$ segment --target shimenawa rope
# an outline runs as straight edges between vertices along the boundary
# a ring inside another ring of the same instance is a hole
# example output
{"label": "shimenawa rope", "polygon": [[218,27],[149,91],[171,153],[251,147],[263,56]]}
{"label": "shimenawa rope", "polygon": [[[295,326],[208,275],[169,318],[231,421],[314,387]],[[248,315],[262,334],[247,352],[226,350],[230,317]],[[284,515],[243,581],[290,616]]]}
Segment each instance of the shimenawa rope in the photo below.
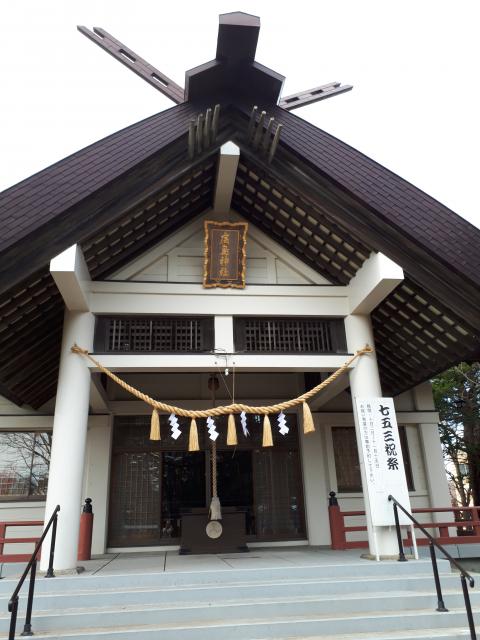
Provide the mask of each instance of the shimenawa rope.
{"label": "shimenawa rope", "polygon": [[96,367],[124,389],[153,408],[164,413],[173,414],[181,417],[200,418],[215,417],[243,412],[251,414],[266,415],[278,413],[302,404],[304,412],[304,419],[311,420],[311,414],[306,402],[335,380],[347,370],[355,360],[365,354],[373,353],[373,348],[368,345],[358,351],[352,356],[338,369],[325,380],[310,390],[295,398],[284,402],[268,406],[254,406],[238,403],[220,406],[205,410],[188,410],[156,400],[127,383],[105,367],[86,350],[74,344],[70,350],[74,353],[82,355],[89,359]]}

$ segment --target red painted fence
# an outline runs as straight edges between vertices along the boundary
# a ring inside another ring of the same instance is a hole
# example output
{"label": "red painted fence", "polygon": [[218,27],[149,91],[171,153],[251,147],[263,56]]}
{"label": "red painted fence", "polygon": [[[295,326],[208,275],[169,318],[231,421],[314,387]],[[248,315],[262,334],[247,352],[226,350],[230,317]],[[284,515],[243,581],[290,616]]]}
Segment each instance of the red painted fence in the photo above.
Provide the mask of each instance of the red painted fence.
{"label": "red painted fence", "polygon": [[[418,508],[411,509],[413,514],[434,514],[447,513],[452,514],[450,520],[446,517],[443,521],[427,522],[420,522],[424,528],[433,530],[432,534],[440,544],[451,544],[480,543],[480,506],[472,507]],[[331,536],[331,548],[335,550],[342,550],[354,548],[368,548],[368,540],[347,540],[348,533],[368,531],[366,525],[345,526],[345,518],[365,517],[365,511],[342,511],[338,503],[329,505],[329,516]],[[4,554],[4,545],[10,543],[36,543],[39,537],[21,538],[6,538],[6,531],[8,527],[37,526],[41,527],[44,521],[17,521],[15,522],[0,522],[0,562],[24,562],[30,559],[31,553],[21,554]],[[417,538],[417,545],[424,545],[428,542],[425,538]],[[411,547],[410,531],[408,531],[408,536],[404,544]],[[458,535],[450,535],[449,529],[455,529]],[[330,502],[336,502],[336,497],[332,497]]]}
{"label": "red painted fence", "polygon": [[31,557],[33,550],[29,553],[19,554],[4,554],[4,545],[10,543],[31,543],[35,545],[40,537],[41,533],[37,537],[23,538],[13,537],[15,538],[6,538],[6,532],[8,527],[19,527],[26,526],[30,527],[34,526],[43,527],[43,521],[18,521],[14,522],[0,522],[0,562],[27,562]]}
{"label": "red painted fence", "polygon": [[[41,533],[36,537],[23,538],[17,537],[6,538],[7,527],[40,527],[43,529],[43,521],[13,521],[11,522],[0,522],[0,562],[28,562],[32,554],[33,550],[29,553],[12,553],[4,554],[4,548],[5,544],[11,544],[30,543],[35,546],[41,536]],[[91,560],[91,555],[93,522],[92,501],[90,498],[86,498],[80,519],[79,541],[78,548],[78,560]]]}
{"label": "red painted fence", "polygon": [[[452,507],[442,508],[413,508],[412,512],[423,527],[429,531],[441,545],[450,544],[480,543],[480,507],[476,506],[470,507]],[[368,548],[368,540],[347,540],[348,534],[354,532],[367,532],[367,525],[345,526],[345,518],[365,517],[365,511],[342,511],[338,504],[329,504],[329,516],[331,536],[331,549],[342,550],[354,548]],[[440,521],[423,522],[417,514],[444,514],[451,514],[450,520],[447,515]],[[416,541],[418,545],[428,545],[428,539],[419,537]],[[409,529],[408,536],[404,543],[408,546],[412,546]],[[456,529],[456,535],[450,535],[449,529]],[[334,497],[330,502],[337,502]]]}

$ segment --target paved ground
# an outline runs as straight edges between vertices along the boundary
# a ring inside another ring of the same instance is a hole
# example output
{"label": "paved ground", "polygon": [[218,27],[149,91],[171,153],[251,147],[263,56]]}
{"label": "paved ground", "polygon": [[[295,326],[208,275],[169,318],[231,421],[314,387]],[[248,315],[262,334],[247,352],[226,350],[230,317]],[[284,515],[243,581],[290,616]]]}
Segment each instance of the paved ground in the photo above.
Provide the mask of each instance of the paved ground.
{"label": "paved ground", "polygon": [[[361,557],[364,550],[333,551],[328,547],[281,547],[253,549],[246,553],[224,554],[178,555],[178,551],[166,551],[158,552],[152,551],[125,553],[110,553],[98,556],[89,561],[82,561],[78,563],[83,568],[82,575],[122,575],[130,573],[147,573],[205,571],[224,571],[247,568],[261,568],[348,564],[372,561]],[[26,564],[7,563],[0,566],[0,577],[12,577],[23,572]],[[478,571],[480,567],[480,560],[461,559],[463,566],[468,570]],[[424,557],[428,550],[420,548],[420,555]]]}
{"label": "paved ground", "polygon": [[370,562],[362,559],[360,550],[334,551],[324,547],[298,547],[294,549],[286,547],[253,549],[248,553],[226,554],[178,555],[177,551],[155,552],[143,552],[108,554],[80,564],[85,567],[85,573],[108,575],[131,573],[185,572],[192,571],[229,570],[243,568],[259,568],[338,564],[349,564],[356,561]]}

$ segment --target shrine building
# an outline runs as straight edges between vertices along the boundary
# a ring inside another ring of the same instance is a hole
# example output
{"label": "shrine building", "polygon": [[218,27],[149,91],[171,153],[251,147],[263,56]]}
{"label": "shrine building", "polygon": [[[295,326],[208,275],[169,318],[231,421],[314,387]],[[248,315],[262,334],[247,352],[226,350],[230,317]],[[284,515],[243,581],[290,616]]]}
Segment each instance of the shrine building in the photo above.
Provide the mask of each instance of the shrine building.
{"label": "shrine building", "polygon": [[[283,98],[283,76],[254,59],[261,21],[252,15],[237,13],[221,15],[215,59],[186,72],[184,89],[100,29],[82,32],[173,100],[175,105],[81,150],[0,193],[0,348],[0,521],[46,520],[60,504],[54,568],[67,571],[76,568],[80,515],[86,497],[92,500],[94,515],[92,553],[182,548],[186,552],[281,545],[331,545],[328,500],[332,490],[343,510],[366,510],[367,532],[356,533],[378,558],[397,553],[394,527],[377,524],[364,493],[375,471],[377,450],[362,430],[362,402],[393,398],[398,434],[396,449],[383,442],[390,469],[400,473],[411,507],[446,507],[451,505],[429,379],[455,364],[480,358],[480,231],[433,198],[348,145],[296,115],[295,108],[351,89],[335,83]],[[248,407],[213,416],[187,414],[230,405]],[[297,398],[326,381],[314,396],[279,410],[281,404]],[[208,511],[214,497],[220,501],[222,520]],[[206,526],[213,521],[223,525],[207,534]],[[344,374],[328,378],[347,362]],[[350,358],[368,345],[373,351]],[[131,387],[119,386],[112,373]]]}

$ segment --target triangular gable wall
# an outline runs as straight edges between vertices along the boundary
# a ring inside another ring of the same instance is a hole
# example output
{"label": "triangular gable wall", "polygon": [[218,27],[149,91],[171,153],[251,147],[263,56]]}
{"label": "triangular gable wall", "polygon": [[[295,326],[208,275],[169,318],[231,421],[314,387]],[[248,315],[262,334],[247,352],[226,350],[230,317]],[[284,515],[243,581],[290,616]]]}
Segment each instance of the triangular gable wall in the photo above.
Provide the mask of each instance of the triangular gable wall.
{"label": "triangular gable wall", "polygon": [[[108,279],[127,281],[180,282],[201,283],[203,278],[204,254],[204,237],[203,222],[207,219],[212,219],[216,216],[207,214],[185,227],[114,274]],[[315,284],[331,284],[325,278],[306,265],[251,224],[249,224],[247,240],[247,269],[246,280],[247,284],[260,284],[279,285],[298,284],[302,285]],[[244,220],[237,214],[233,212],[227,217],[232,221],[240,221]]]}

